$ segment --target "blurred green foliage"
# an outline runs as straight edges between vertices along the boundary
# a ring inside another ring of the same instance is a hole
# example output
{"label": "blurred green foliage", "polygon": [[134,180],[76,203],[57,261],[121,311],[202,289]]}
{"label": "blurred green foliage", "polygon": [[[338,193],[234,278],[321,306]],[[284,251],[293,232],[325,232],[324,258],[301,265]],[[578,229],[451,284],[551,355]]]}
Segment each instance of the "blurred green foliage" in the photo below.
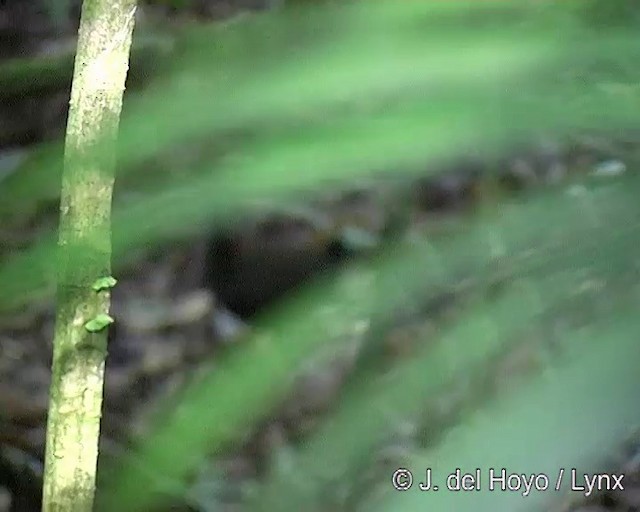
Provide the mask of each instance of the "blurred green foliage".
{"label": "blurred green foliage", "polygon": [[[219,453],[265,415],[286,394],[300,365],[318,352],[334,354],[359,335],[357,325],[382,330],[395,312],[463,287],[467,298],[451,323],[440,325],[424,346],[383,376],[355,372],[335,411],[281,467],[275,467],[248,499],[248,510],[470,510],[540,510],[551,495],[540,493],[529,500],[503,493],[392,493],[389,471],[380,474],[378,491],[359,504],[341,502],[340,484],[371,463],[371,457],[403,420],[419,426],[424,435],[413,440],[403,464],[451,471],[456,467],[507,467],[522,473],[555,472],[562,466],[592,470],[640,417],[634,401],[638,391],[638,324],[633,312],[638,299],[638,178],[632,174],[605,184],[587,180],[576,196],[560,188],[467,220],[457,235],[418,243],[399,243],[371,263],[350,268],[307,290],[260,321],[252,337],[183,392],[178,408],[161,412],[162,420],[126,464],[109,474],[100,497],[104,510],[144,510],[161,492],[181,495],[204,454]],[[128,96],[121,128],[119,194],[114,211],[114,256],[116,266],[126,264],[133,253],[201,233],[263,202],[275,205],[374,175],[399,179],[430,174],[433,163],[468,152],[489,158],[545,133],[561,137],[595,131],[612,137],[638,127],[640,42],[634,29],[638,10],[631,2],[436,2],[380,1],[304,5],[184,31],[160,67],[165,71],[146,91]],[[35,246],[2,262],[0,308],[10,311],[52,291],[54,234],[48,232]],[[53,145],[34,154],[20,170],[0,184],[0,218],[15,222],[20,208],[33,210],[56,197],[60,150]],[[506,391],[482,388],[501,358],[522,350],[532,350],[537,367]],[[467,383],[466,397],[448,423],[435,415],[435,402],[461,382]],[[180,160],[186,146],[189,163]],[[496,283],[509,283],[495,293]]]}
{"label": "blurred green foliage", "polygon": [[589,23],[602,28],[610,27],[616,29],[622,26],[630,26],[637,25],[640,20],[640,11],[636,3],[630,0],[609,1],[605,0],[589,0],[583,5],[579,5],[575,8]]}

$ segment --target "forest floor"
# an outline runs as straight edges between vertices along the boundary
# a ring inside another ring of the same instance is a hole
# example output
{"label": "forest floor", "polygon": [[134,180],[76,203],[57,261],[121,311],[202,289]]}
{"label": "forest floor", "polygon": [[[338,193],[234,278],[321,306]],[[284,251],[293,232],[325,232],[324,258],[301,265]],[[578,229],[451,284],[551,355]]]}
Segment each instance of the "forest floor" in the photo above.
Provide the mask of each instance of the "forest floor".
{"label": "forest floor", "polygon": [[[207,233],[186,243],[173,244],[138,259],[121,272],[112,303],[118,327],[111,332],[103,424],[103,452],[117,457],[132,439],[143,437],[156,404],[181,388],[206,360],[214,360],[241,343],[256,318],[325,271],[370,255],[387,241],[389,224],[398,204],[409,200],[411,206],[401,229],[402,240],[417,236],[443,237],[460,228],[486,201],[488,167],[498,167],[499,201],[549,187],[572,188],[576,176],[621,173],[636,162],[637,150],[621,142],[586,137],[572,147],[546,142],[507,156],[498,163],[460,161],[390,194],[376,187],[360,187],[310,205],[311,217],[331,219],[326,224],[310,221],[309,215],[278,212],[242,221],[223,233]],[[47,404],[54,303],[47,301],[13,317],[0,320],[0,511],[30,512],[38,501]],[[301,443],[321,416],[330,409],[350,371],[349,357],[301,376],[291,396],[250,433],[244,445],[235,447],[218,462],[228,483],[224,495],[215,498],[227,504],[226,510],[241,510],[242,484],[260,478],[283,443]],[[589,501],[562,505],[567,512],[640,511],[640,441],[621,440],[622,450],[611,466],[627,475],[625,491],[602,493]],[[55,201],[17,229],[4,228],[0,235],[0,261],[57,223]],[[425,311],[423,318],[400,318],[387,335],[391,352],[407,350],[402,341],[449,308],[446,300]],[[25,140],[45,138],[40,128],[44,123],[50,131],[51,120],[36,119],[30,128],[22,119],[13,122]],[[12,164],[15,146],[0,148],[0,182]],[[346,232],[359,234],[358,242],[346,242],[342,236]],[[181,504],[184,510],[198,510],[196,497],[188,504]],[[226,260],[211,260],[211,253],[223,254],[228,251]],[[238,272],[224,272],[229,264]],[[410,197],[403,195],[408,187],[413,191]],[[0,113],[9,117],[20,110]]]}

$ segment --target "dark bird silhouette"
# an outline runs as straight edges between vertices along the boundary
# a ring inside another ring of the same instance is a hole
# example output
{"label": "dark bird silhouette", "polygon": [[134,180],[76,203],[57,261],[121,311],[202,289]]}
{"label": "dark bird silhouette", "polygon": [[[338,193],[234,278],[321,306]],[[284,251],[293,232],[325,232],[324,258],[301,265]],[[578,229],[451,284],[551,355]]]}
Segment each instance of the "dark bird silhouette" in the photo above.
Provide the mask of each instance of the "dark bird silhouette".
{"label": "dark bird silhouette", "polygon": [[273,216],[249,228],[218,233],[211,239],[208,250],[205,275],[206,284],[229,310],[243,318],[252,317],[268,304],[280,298],[314,276],[334,267],[349,256],[349,251],[340,240],[306,220],[282,216]]}

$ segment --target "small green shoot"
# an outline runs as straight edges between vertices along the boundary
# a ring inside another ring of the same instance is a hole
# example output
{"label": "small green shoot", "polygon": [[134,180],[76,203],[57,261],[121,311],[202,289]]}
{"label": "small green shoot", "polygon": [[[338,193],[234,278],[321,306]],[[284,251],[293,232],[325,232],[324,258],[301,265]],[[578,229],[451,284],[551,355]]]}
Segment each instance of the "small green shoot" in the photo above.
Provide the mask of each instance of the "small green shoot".
{"label": "small green shoot", "polygon": [[91,320],[85,324],[85,329],[90,332],[94,333],[102,330],[115,321],[111,316],[107,314],[101,313]]}
{"label": "small green shoot", "polygon": [[92,289],[97,292],[104,291],[102,290],[113,288],[117,284],[117,280],[111,276],[104,276],[106,277],[101,277],[97,279],[92,285]]}

